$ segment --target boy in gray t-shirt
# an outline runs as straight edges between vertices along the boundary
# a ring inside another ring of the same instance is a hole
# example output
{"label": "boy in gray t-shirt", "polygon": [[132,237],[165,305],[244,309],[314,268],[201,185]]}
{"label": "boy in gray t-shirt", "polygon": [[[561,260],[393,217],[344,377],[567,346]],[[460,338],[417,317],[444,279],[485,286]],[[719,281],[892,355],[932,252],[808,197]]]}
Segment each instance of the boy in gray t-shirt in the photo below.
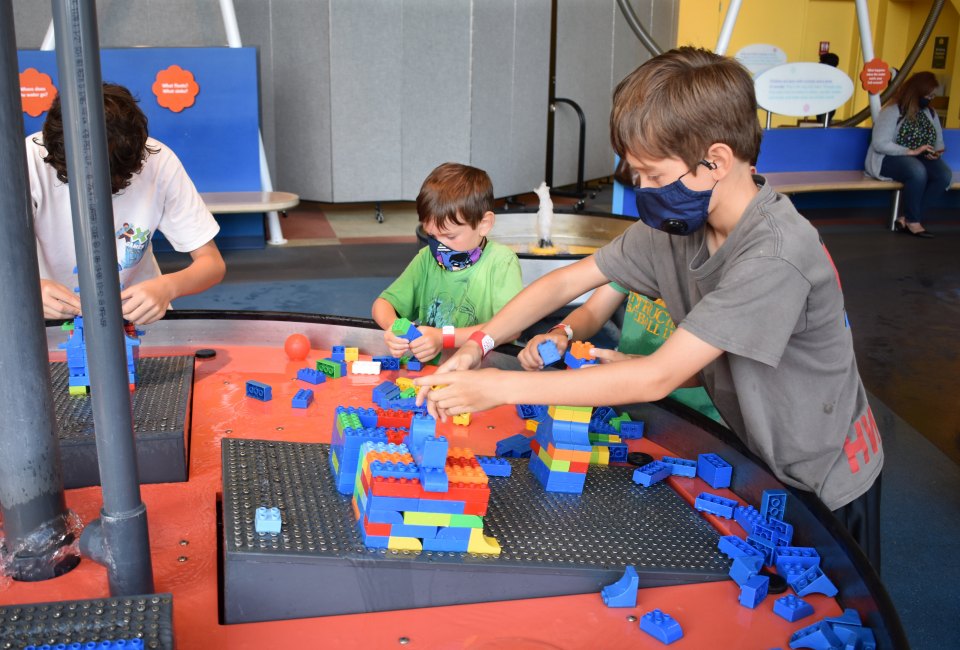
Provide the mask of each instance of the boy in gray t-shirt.
{"label": "boy in gray t-shirt", "polygon": [[[443,417],[482,410],[503,403],[592,405],[656,401],[692,379],[702,382],[726,423],[783,483],[815,493],[846,525],[879,570],[879,476],[883,461],[882,445],[858,372],[837,273],[814,228],[750,169],[761,140],[752,78],[738,62],[695,48],[679,48],[648,61],[622,81],[615,92],[611,117],[611,143],[632,169],[640,221],[594,255],[546,275],[519,294],[434,375],[416,381],[420,386],[441,385],[443,389],[424,391],[431,411]],[[528,373],[499,371],[455,372],[476,367],[497,339],[526,327],[586,291],[611,281],[648,296],[662,297],[678,330],[649,357],[631,358],[609,350],[597,353],[610,363],[576,372]]]}

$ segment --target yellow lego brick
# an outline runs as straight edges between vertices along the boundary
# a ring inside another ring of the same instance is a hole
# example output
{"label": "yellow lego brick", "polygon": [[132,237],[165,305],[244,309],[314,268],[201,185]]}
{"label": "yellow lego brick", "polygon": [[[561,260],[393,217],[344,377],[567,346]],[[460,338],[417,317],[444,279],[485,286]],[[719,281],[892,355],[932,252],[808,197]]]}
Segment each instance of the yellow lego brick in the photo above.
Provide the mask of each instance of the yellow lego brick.
{"label": "yellow lego brick", "polygon": [[471,413],[465,413],[463,414],[455,415],[453,418],[453,422],[455,425],[468,426],[471,421]]}
{"label": "yellow lego brick", "polygon": [[570,460],[565,460],[552,459],[548,462],[544,462],[551,471],[570,472]]}
{"label": "yellow lego brick", "polygon": [[415,386],[412,379],[405,377],[398,377],[395,382],[398,387],[402,391]]}
{"label": "yellow lego brick", "polygon": [[580,411],[575,408],[577,407],[568,407],[569,413],[566,419],[567,421],[581,423],[590,423],[592,413],[589,411]]}
{"label": "yellow lego brick", "polygon": [[344,351],[344,358],[345,362],[357,361],[359,357],[359,352],[358,348],[354,347],[346,347]]}
{"label": "yellow lego brick", "polygon": [[471,532],[468,548],[468,553],[491,555],[499,556],[501,551],[501,547],[495,538],[483,535],[482,529],[474,528]]}
{"label": "yellow lego brick", "polygon": [[404,511],[403,516],[404,524],[409,525],[440,526],[450,526],[453,515],[445,513],[435,513],[411,511]]}
{"label": "yellow lego brick", "polygon": [[388,548],[392,550],[403,551],[414,551],[418,552],[422,551],[422,543],[419,539],[410,537],[400,537],[390,536],[388,539]]}
{"label": "yellow lego brick", "polygon": [[525,420],[526,429],[532,431],[536,433],[539,422],[533,419]]}
{"label": "yellow lego brick", "polygon": [[87,387],[83,386],[69,386],[69,395],[87,395]]}
{"label": "yellow lego brick", "polygon": [[482,517],[477,515],[465,515],[455,514],[450,516],[450,522],[449,526],[454,527],[467,528],[465,527],[482,529],[483,526]]}
{"label": "yellow lego brick", "polygon": [[605,446],[594,446],[591,455],[590,464],[609,465],[609,448]]}

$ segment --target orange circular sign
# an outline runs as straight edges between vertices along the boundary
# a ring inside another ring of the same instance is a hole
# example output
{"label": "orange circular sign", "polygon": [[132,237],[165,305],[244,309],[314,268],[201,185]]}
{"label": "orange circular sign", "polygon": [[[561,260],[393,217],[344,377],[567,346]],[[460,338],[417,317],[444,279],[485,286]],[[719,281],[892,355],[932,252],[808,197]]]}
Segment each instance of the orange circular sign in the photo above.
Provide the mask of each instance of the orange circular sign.
{"label": "orange circular sign", "polygon": [[152,90],[156,97],[159,105],[178,113],[194,104],[199,91],[199,86],[196,82],[192,73],[176,65],[172,65],[166,69],[159,71],[152,86]]}
{"label": "orange circular sign", "polygon": [[49,109],[57,95],[57,91],[50,76],[33,68],[28,68],[19,74],[22,110],[32,117],[37,117]]}
{"label": "orange circular sign", "polygon": [[888,64],[877,58],[875,58],[865,64],[859,75],[863,89],[872,94],[878,94],[887,88],[891,77],[891,72]]}

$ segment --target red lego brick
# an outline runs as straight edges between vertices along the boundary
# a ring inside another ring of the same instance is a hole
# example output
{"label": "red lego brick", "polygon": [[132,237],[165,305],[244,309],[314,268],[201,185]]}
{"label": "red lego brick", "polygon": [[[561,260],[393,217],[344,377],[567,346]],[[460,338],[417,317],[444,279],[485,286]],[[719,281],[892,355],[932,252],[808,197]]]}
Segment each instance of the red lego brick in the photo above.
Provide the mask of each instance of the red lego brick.
{"label": "red lego brick", "polygon": [[402,428],[409,429],[413,418],[413,413],[399,410],[390,410],[374,409],[377,416],[377,426],[389,428]]}

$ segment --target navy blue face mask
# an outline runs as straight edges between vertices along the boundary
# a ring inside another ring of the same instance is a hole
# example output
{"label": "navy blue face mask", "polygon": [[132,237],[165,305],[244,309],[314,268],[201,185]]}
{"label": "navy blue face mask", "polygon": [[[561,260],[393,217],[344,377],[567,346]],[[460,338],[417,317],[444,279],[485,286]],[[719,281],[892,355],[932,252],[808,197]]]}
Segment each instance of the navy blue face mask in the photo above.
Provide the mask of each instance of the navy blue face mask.
{"label": "navy blue face mask", "polygon": [[[708,219],[709,205],[713,190],[695,191],[688,188],[680,179],[692,172],[688,171],[674,182],[662,187],[634,187],[635,197],[639,218],[646,225],[673,235],[690,235],[702,228]],[[698,164],[712,170],[716,168],[716,163],[701,160]]]}
{"label": "navy blue face mask", "polygon": [[468,251],[456,251],[449,248],[430,235],[427,236],[428,243],[431,253],[438,265],[450,271],[459,271],[467,268],[478,262],[486,244],[486,238],[482,241],[480,246]]}

